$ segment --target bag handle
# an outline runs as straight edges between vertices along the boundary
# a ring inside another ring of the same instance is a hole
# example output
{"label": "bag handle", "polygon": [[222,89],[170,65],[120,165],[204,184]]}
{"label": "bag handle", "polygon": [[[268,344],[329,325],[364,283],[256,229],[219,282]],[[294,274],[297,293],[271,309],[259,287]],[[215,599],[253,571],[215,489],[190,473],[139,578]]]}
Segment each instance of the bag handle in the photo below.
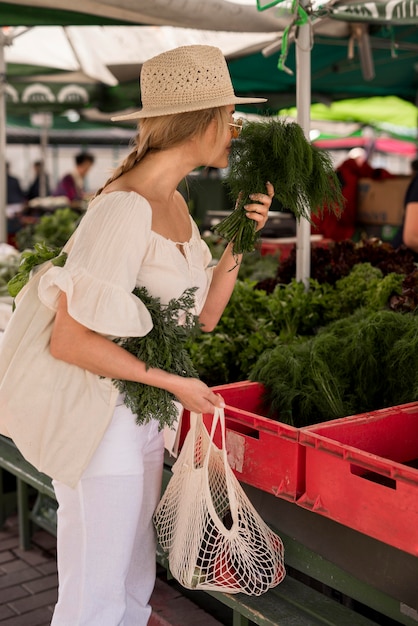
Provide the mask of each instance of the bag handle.
{"label": "bag handle", "polygon": [[[231,476],[232,471],[228,462],[226,444],[226,427],[224,409],[215,407],[210,436],[210,444],[207,451],[204,462],[204,469],[207,478],[209,475],[209,465],[210,455],[213,448],[218,449],[214,442],[214,437],[217,425],[220,424],[222,443],[222,455],[226,485],[230,511],[233,523],[233,525],[230,530],[231,532],[238,521],[238,510],[236,493],[232,483]],[[215,509],[213,505],[212,498],[208,498],[208,505],[210,506],[212,517],[218,524],[218,530],[225,532],[226,528]]]}
{"label": "bag handle", "polygon": [[194,412],[190,412],[190,417],[189,430],[187,436],[191,438],[193,442],[193,446],[187,447],[188,457],[189,458],[185,457],[185,460],[190,467],[195,467],[195,447],[197,431],[197,425],[201,423],[204,427],[203,422],[202,415]]}

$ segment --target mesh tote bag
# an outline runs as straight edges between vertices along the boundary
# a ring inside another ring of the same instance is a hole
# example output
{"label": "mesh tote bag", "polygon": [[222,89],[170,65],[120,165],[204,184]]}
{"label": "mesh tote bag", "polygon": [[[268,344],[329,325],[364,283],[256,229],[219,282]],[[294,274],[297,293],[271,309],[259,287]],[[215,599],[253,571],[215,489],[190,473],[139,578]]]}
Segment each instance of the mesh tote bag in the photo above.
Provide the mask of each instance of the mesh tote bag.
{"label": "mesh tote bag", "polygon": [[[173,475],[154,514],[154,522],[160,546],[167,555],[171,574],[186,588],[200,590],[260,595],[281,582],[285,576],[283,544],[281,540],[267,525],[255,510],[232,471],[228,463],[225,442],[225,420],[223,410],[216,408],[210,436],[200,415],[191,413],[191,425],[179,456],[172,468]],[[217,448],[213,441],[214,433],[219,420],[222,436],[222,449]]]}

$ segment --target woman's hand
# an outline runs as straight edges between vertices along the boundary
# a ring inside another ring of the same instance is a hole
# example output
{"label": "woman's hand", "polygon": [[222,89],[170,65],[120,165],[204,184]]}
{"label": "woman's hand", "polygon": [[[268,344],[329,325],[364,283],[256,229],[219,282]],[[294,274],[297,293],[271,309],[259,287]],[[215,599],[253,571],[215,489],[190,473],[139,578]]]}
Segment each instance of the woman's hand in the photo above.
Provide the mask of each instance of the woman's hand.
{"label": "woman's hand", "polygon": [[197,413],[214,413],[215,406],[221,408],[225,406],[223,399],[220,395],[215,393],[204,383],[199,379],[179,377],[175,376],[176,380],[173,379],[174,384],[169,384],[169,390],[173,393],[184,408]]}
{"label": "woman's hand", "polygon": [[264,227],[268,218],[268,214],[274,195],[274,187],[270,182],[266,182],[266,187],[267,193],[265,194],[259,193],[251,194],[249,199],[254,200],[254,203],[246,204],[244,207],[248,218],[253,219],[257,224],[256,231],[258,231]]}

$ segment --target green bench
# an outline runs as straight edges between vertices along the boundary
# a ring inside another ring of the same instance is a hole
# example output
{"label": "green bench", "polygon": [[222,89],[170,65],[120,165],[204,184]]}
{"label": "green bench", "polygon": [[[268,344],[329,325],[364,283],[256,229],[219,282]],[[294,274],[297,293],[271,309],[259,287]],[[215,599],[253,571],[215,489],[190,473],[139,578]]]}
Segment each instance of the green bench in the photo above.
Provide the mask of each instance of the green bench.
{"label": "green bench", "polygon": [[[39,472],[29,463],[25,460],[12,441],[7,437],[0,435],[0,462],[1,480],[0,507],[0,520],[2,524],[13,507],[17,508],[20,546],[24,550],[29,549],[30,545],[31,529],[32,522],[56,535],[56,520],[52,510],[56,504],[55,495],[50,478],[44,474]],[[4,488],[6,478],[4,470],[16,478],[16,490],[15,495],[12,491],[8,493]],[[30,507],[31,495],[36,497],[35,505]]]}
{"label": "green bench", "polygon": [[[251,597],[240,594],[210,593],[217,601],[231,608],[233,619],[233,626],[247,626],[251,623],[261,626],[376,626],[375,622],[371,621],[346,606],[288,575],[281,584],[260,597]],[[56,504],[54,491],[49,477],[39,472],[25,460],[10,439],[0,435],[0,469],[2,473],[6,471],[16,477],[15,505],[18,513],[20,542],[21,549],[30,548],[31,524],[35,523],[56,536]],[[1,497],[1,509],[2,523],[10,509],[9,495],[2,490]],[[166,557],[158,552],[157,561],[169,571]],[[170,467],[164,469],[164,489],[171,475]],[[31,507],[31,496],[35,499],[35,504]]]}
{"label": "green bench", "polygon": [[[377,623],[366,618],[335,600],[329,597],[288,575],[281,584],[259,597],[253,597],[242,594],[230,594],[219,592],[205,592],[232,610],[233,626],[248,626],[253,623],[260,626],[377,626]],[[157,552],[157,562],[166,568],[169,574],[169,566],[165,555]]]}

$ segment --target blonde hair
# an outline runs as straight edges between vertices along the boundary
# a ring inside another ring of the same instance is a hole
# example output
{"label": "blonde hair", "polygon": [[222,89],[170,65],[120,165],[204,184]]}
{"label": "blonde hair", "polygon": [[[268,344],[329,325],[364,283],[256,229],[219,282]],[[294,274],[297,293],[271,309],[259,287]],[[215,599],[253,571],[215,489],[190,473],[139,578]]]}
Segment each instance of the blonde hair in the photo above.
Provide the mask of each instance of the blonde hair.
{"label": "blonde hair", "polygon": [[217,120],[217,128],[216,143],[223,132],[224,126],[229,120],[229,114],[225,106],[203,110],[141,119],[138,125],[138,131],[132,143],[133,149],[104,185],[96,192],[95,197],[99,195],[109,184],[131,169],[150,151],[157,151],[172,148],[193,137],[202,135],[213,119]]}

